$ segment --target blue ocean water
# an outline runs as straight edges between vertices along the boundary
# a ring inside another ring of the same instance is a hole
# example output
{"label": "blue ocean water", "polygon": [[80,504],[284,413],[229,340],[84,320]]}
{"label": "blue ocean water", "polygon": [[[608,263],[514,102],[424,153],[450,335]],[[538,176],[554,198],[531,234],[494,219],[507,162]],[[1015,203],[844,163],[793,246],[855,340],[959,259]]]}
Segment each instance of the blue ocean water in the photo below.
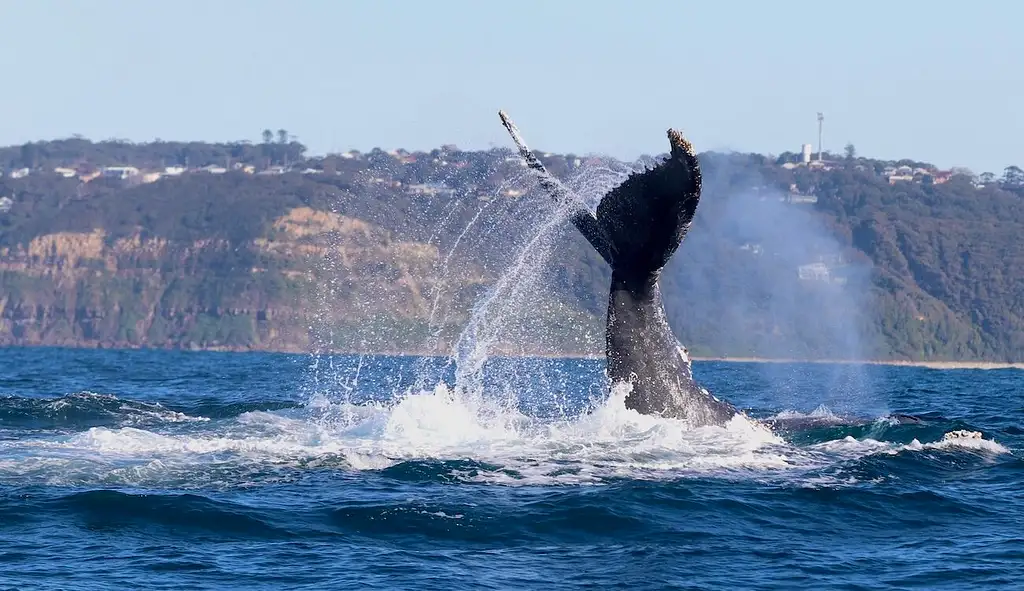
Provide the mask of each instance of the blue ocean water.
{"label": "blue ocean water", "polygon": [[[673,421],[642,417],[624,409],[620,394],[607,397],[600,388],[600,361],[491,359],[477,390],[451,387],[455,370],[440,359],[96,350],[0,349],[0,589],[144,588],[149,589],[279,588],[552,589],[600,588],[657,589],[984,589],[1022,587],[1024,568],[1024,374],[1014,370],[933,370],[917,368],[725,363],[696,363],[695,373],[714,393],[774,422],[774,431],[744,419],[721,428],[684,431]],[[897,411],[920,419],[900,424],[883,416]]]}

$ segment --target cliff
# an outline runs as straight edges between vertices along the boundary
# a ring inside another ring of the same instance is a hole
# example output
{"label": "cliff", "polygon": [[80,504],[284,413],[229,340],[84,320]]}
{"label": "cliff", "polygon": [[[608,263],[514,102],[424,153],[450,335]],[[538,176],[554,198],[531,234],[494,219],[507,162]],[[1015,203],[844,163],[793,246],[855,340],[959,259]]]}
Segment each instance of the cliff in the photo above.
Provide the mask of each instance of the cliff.
{"label": "cliff", "polygon": [[[483,320],[466,333],[506,353],[549,354],[600,354],[609,269],[558,214],[509,151],[466,152],[450,146],[427,153],[354,153],[298,162],[289,172],[281,163],[299,159],[301,145],[263,151],[226,145],[181,147],[93,144],[77,140],[49,149],[42,143],[29,151],[37,165],[27,174],[0,176],[0,345],[31,345],[448,353],[474,314]],[[705,194],[689,237],[662,276],[669,321],[695,354],[713,356],[1017,361],[1024,356],[1024,281],[1018,271],[1024,248],[1016,237],[1024,228],[1023,189],[1008,179],[982,184],[968,173],[946,176],[932,168],[897,183],[885,176],[897,163],[847,158],[816,167],[794,166],[790,157],[704,153]],[[593,200],[629,167],[610,160],[548,154],[545,164]],[[118,157],[118,163],[157,168],[176,151],[190,150],[194,170],[110,178],[85,163]],[[217,160],[237,153],[246,164],[212,174],[197,153]],[[74,179],[45,168],[57,164],[80,171]]]}

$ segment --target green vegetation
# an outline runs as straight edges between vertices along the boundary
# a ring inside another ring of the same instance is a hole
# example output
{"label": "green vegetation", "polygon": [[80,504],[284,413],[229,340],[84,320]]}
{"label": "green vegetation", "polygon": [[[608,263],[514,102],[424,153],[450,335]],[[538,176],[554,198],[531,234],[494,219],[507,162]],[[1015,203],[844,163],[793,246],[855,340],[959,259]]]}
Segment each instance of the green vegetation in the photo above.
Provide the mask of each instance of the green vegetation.
{"label": "green vegetation", "polygon": [[[449,351],[486,287],[494,284],[525,242],[552,213],[547,198],[529,192],[533,182],[508,150],[464,152],[451,145],[426,153],[372,151],[310,159],[285,130],[266,130],[261,144],[91,142],[80,138],[0,148],[0,198],[10,198],[9,210],[0,209],[0,344],[305,350],[318,346],[385,352]],[[842,155],[825,155],[825,163],[801,164],[799,155],[702,154],[706,191],[694,226],[662,281],[670,320],[693,354],[774,357],[1024,361],[1024,281],[1018,271],[1024,251],[1017,237],[1024,228],[1024,171],[1010,166],[1000,174],[945,171],[914,161],[885,162],[864,158],[849,144]],[[606,265],[572,229],[565,226],[544,243],[551,249],[541,268],[542,289],[509,295],[507,327],[491,335],[504,350],[540,354],[600,353],[609,274]],[[570,179],[591,170],[623,168],[620,163],[549,154],[542,159],[555,174]],[[124,178],[96,173],[115,165],[140,169]]]}

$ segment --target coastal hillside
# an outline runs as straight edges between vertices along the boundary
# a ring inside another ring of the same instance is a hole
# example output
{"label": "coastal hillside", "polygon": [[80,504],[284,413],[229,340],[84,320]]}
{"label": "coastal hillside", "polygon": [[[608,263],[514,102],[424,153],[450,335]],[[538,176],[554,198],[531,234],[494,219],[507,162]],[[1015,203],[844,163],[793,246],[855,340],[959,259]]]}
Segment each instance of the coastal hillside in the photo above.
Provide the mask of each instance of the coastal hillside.
{"label": "coastal hillside", "polygon": [[[428,152],[371,150],[309,159],[300,143],[265,136],[263,144],[89,142],[81,137],[0,149],[0,345],[35,345],[305,351],[321,349],[400,353],[441,353],[479,341],[510,354],[600,354],[608,277],[608,268],[538,190],[517,157],[508,150],[464,151],[450,145]],[[858,158],[850,145],[844,155],[701,154],[706,189],[694,226],[662,277],[667,310],[678,335],[696,355],[748,357],[1022,361],[1024,356],[1024,281],[1019,271],[1024,251],[1017,237],[1024,228],[1024,173],[1013,166],[998,174],[938,169],[925,163]],[[633,166],[604,158],[543,154],[545,164],[593,203]]]}

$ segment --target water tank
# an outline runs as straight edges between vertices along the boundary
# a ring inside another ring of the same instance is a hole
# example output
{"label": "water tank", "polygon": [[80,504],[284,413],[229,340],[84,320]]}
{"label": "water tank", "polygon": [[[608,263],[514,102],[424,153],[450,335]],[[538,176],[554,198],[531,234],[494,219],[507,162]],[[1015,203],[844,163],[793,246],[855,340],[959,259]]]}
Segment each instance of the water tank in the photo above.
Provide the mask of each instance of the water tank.
{"label": "water tank", "polygon": [[803,144],[801,150],[802,158],[802,162],[806,164],[811,161],[812,152],[812,148],[811,144]]}

